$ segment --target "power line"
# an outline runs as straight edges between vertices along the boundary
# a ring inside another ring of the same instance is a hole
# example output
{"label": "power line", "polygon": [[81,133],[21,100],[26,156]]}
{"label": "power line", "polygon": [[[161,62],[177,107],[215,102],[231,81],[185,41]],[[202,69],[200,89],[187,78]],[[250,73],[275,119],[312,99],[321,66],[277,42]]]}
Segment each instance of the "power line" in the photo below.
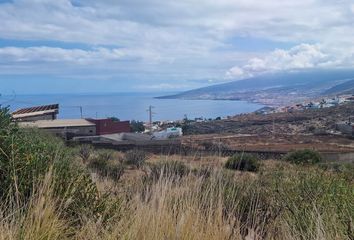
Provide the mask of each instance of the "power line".
{"label": "power line", "polygon": [[151,128],[152,124],[152,119],[153,115],[157,114],[151,110],[156,107],[152,106],[151,104],[148,109],[147,110],[148,114],[149,112],[149,124]]}

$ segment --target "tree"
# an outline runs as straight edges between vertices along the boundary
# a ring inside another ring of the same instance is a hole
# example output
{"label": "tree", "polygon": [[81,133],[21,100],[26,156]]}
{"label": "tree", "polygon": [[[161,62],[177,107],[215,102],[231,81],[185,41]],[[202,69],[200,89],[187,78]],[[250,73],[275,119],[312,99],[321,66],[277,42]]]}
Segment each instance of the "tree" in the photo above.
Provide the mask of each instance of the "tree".
{"label": "tree", "polygon": [[143,132],[145,131],[145,127],[143,122],[139,121],[132,120],[130,123],[131,128],[133,132]]}
{"label": "tree", "polygon": [[120,122],[120,119],[116,117],[112,116],[114,117],[109,117],[109,119],[110,119],[114,122]]}

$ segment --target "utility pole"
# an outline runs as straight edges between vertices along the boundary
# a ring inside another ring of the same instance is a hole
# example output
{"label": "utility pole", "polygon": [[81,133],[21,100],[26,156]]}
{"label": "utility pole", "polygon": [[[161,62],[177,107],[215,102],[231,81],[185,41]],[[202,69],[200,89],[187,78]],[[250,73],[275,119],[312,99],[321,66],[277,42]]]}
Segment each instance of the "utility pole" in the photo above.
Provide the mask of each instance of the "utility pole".
{"label": "utility pole", "polygon": [[272,124],[273,138],[275,137],[275,122],[274,117],[273,115]]}
{"label": "utility pole", "polygon": [[152,118],[155,113],[151,110],[155,107],[150,105],[147,111],[149,114],[149,124],[151,129],[152,125]]}

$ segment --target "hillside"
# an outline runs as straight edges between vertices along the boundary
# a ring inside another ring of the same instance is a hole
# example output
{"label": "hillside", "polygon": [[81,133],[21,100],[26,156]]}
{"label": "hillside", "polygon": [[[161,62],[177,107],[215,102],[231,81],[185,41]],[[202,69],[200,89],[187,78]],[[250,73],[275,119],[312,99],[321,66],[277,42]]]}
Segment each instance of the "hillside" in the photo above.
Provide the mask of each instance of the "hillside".
{"label": "hillside", "polygon": [[236,134],[255,134],[259,136],[271,136],[274,134],[297,135],[302,134],[312,134],[316,131],[328,131],[335,130],[335,124],[340,121],[345,121],[353,116],[354,103],[348,103],[343,105],[329,108],[317,109],[310,109],[302,111],[296,111],[289,113],[284,112],[280,113],[266,114],[267,115],[253,113],[237,115],[235,117],[225,120],[197,123],[191,123],[186,127],[184,133],[187,135],[202,134],[225,134],[229,133]]}
{"label": "hillside", "polygon": [[341,93],[348,94],[354,94],[354,79],[347,81],[341,84],[339,84],[325,91],[324,94],[328,95],[335,94],[343,94]]}
{"label": "hillside", "polygon": [[[308,71],[281,73],[275,73],[256,77],[244,80],[221,84],[197,89],[170,96],[164,96],[159,98],[203,99],[224,100],[244,100],[252,102],[256,102],[269,105],[282,105],[301,101],[326,95],[333,93],[338,94],[347,91],[347,84],[353,87],[354,70],[312,70]],[[350,84],[346,82],[350,80]]]}
{"label": "hillside", "polygon": [[[197,147],[213,146],[217,149],[221,148],[229,150],[256,151],[290,151],[297,149],[311,148],[323,152],[354,152],[353,140],[339,133],[336,129],[336,123],[347,120],[353,116],[354,103],[349,103],[340,106],[320,109],[310,109],[303,111],[295,111],[291,113],[255,114],[256,113],[238,115],[230,119],[196,123],[189,123],[184,126],[184,140],[186,145]],[[352,161],[353,157],[350,155],[346,156],[340,158]]]}

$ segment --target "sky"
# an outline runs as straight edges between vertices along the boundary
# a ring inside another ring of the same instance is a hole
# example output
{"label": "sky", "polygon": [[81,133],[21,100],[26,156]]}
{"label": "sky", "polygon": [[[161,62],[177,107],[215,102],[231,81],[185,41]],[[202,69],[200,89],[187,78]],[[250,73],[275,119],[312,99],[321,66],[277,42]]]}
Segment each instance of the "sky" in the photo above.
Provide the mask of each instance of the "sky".
{"label": "sky", "polygon": [[0,0],[0,93],[5,94],[13,92],[20,94],[56,93],[115,92],[176,92],[231,81],[236,81],[271,72],[320,68],[354,68],[354,4],[352,0],[186,0]]}

